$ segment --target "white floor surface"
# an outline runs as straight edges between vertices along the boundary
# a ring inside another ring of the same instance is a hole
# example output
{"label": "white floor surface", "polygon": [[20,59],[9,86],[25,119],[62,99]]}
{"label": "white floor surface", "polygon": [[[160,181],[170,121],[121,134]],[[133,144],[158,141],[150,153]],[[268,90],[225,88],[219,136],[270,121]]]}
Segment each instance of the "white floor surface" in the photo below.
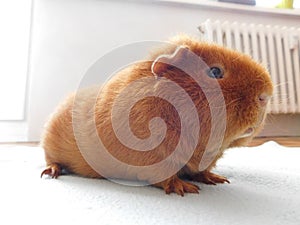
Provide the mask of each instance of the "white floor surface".
{"label": "white floor surface", "polygon": [[149,187],[133,187],[117,184],[106,180],[88,179],[72,175],[62,176],[57,179],[40,178],[40,174],[44,167],[43,153],[42,148],[17,146],[0,146],[0,177],[1,181],[0,188],[0,224],[88,224],[99,224],[103,225],[110,224],[159,224],[168,225],[187,224],[235,225],[251,224],[258,225],[279,224],[292,225],[300,224],[300,148],[289,148],[283,147],[273,142],[268,142],[261,146],[250,148],[240,148],[228,150],[225,157],[219,161],[216,172],[229,178],[232,184],[223,184],[215,186],[199,184],[201,189],[200,194],[187,194],[183,197],[173,194],[167,195],[160,189]]}

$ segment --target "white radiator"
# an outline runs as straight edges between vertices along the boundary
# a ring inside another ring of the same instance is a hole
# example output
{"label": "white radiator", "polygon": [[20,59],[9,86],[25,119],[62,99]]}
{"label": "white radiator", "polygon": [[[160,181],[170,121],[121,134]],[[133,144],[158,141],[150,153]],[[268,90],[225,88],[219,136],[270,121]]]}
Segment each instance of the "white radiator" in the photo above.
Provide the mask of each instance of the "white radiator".
{"label": "white radiator", "polygon": [[235,22],[233,23],[207,20],[207,21],[200,25],[199,28],[202,39],[211,42],[215,42],[219,44],[242,52],[248,54],[268,68],[275,86],[275,92],[270,105],[269,106],[269,112],[274,113],[300,113],[300,32],[300,28],[289,27],[271,26],[258,24],[247,24]]}

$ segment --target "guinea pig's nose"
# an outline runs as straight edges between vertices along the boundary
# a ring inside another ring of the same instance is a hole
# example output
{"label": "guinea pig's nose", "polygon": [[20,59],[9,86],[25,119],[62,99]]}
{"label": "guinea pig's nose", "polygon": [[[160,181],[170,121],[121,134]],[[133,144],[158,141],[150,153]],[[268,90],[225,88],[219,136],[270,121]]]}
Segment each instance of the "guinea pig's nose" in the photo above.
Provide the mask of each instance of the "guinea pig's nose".
{"label": "guinea pig's nose", "polygon": [[263,93],[259,96],[258,101],[259,99],[259,104],[263,107],[265,107],[267,104],[270,98],[270,95],[266,94],[267,93]]}

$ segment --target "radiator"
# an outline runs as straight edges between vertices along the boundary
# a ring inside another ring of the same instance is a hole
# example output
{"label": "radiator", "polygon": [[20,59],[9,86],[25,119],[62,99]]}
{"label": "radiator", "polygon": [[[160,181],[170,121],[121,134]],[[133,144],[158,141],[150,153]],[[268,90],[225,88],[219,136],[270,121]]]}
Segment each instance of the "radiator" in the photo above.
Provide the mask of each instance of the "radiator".
{"label": "radiator", "polygon": [[263,64],[269,71],[275,86],[275,91],[271,103],[268,107],[268,112],[277,114],[282,113],[300,113],[300,32],[300,28],[289,27],[273,26],[258,24],[247,24],[235,22],[233,23],[207,20],[199,26],[199,28],[201,35],[201,39],[210,42],[215,42],[219,44],[239,51],[248,54],[257,61]]}

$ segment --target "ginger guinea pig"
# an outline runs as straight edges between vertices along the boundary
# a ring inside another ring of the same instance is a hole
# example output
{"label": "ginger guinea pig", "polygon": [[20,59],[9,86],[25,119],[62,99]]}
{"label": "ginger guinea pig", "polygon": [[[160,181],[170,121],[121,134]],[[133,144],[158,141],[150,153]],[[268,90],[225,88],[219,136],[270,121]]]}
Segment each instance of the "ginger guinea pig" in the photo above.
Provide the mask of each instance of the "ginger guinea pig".
{"label": "ginger guinea pig", "polygon": [[266,113],[266,107],[273,91],[271,79],[266,69],[246,55],[217,45],[200,42],[190,37],[181,35],[171,39],[172,46],[161,47],[148,60],[135,63],[120,71],[102,87],[92,87],[81,90],[71,95],[61,103],[46,125],[41,144],[44,149],[47,168],[41,173],[56,178],[61,174],[63,169],[85,177],[142,181],[154,186],[163,188],[167,194],[174,192],[182,196],[186,193],[198,193],[198,186],[188,180],[212,184],[229,182],[226,178],[211,172],[226,148],[245,145],[262,129]]}

